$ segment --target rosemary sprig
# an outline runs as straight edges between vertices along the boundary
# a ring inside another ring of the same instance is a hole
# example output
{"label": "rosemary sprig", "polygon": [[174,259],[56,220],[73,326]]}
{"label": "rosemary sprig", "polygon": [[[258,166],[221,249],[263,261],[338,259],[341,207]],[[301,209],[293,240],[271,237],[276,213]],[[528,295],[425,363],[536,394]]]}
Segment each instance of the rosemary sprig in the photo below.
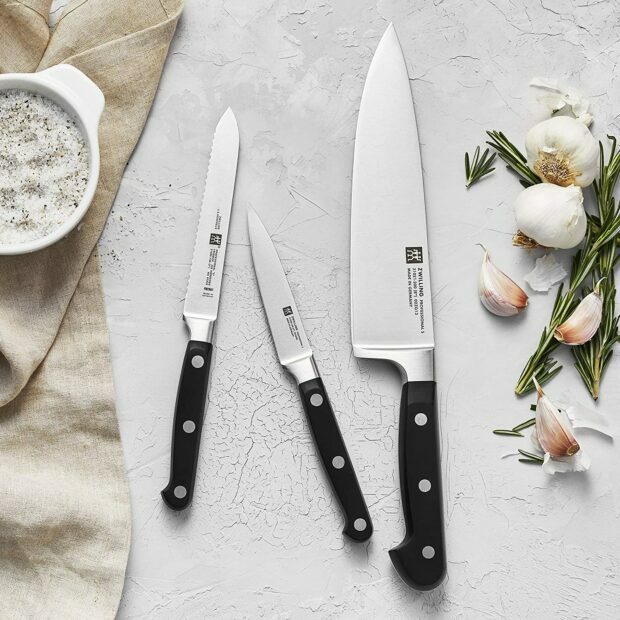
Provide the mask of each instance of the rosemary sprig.
{"label": "rosemary sprig", "polygon": [[[571,348],[576,367],[594,401],[598,399],[602,375],[611,356],[614,344],[619,340],[618,324],[620,317],[615,314],[615,301],[616,293],[614,268],[620,257],[617,253],[618,233],[600,248],[597,264],[593,272],[593,284],[602,279],[599,286],[603,301],[603,310],[601,324],[594,338],[583,345]],[[609,162],[606,166],[601,145],[599,180],[593,184],[600,216],[592,219],[592,226],[599,235],[608,221],[612,227],[619,214],[613,194],[620,172],[620,154],[616,154],[616,138],[608,136],[612,143],[609,158]],[[590,291],[585,289],[582,294],[587,295]]]}
{"label": "rosemary sprig", "polygon": [[511,141],[500,131],[493,130],[486,132],[490,139],[487,144],[495,149],[500,158],[520,177],[520,182],[525,188],[538,183],[541,183],[541,179],[531,170],[527,164],[527,159]]}
{"label": "rosemary sprig", "polygon": [[[595,336],[588,342],[582,345],[570,349],[575,360],[575,366],[583,380],[593,399],[597,400],[599,396],[601,379],[606,366],[612,354],[613,347],[620,338],[618,331],[619,316],[615,316],[615,297],[616,291],[613,270],[605,281],[600,283],[599,287],[603,300],[603,308],[601,324]],[[601,272],[596,271],[593,280],[597,279]],[[590,291],[586,290],[584,295]]]}
{"label": "rosemary sprig", "polygon": [[492,166],[496,156],[495,152],[491,156],[488,147],[480,157],[480,147],[477,146],[472,159],[470,163],[470,157],[468,152],[465,153],[465,160],[466,188],[470,187],[481,179],[495,170]]}
{"label": "rosemary sprig", "polygon": [[554,338],[554,330],[569,317],[579,303],[577,294],[585,278],[591,273],[597,258],[598,244],[592,240],[592,230],[587,230],[585,247],[574,256],[568,291],[564,293],[564,284],[559,287],[548,326],[544,328],[537,349],[528,361],[519,378],[515,391],[519,396],[534,390],[533,376],[537,377],[538,382],[542,385],[548,382],[561,371],[562,366],[558,366],[556,360],[551,357],[551,353],[560,346],[560,342]]}
{"label": "rosemary sprig", "polygon": [[618,321],[615,315],[615,305],[613,277],[613,268],[618,259],[616,252],[617,237],[620,230],[620,209],[612,196],[620,173],[620,153],[616,148],[616,138],[608,136],[612,143],[609,161],[605,162],[602,143],[600,147],[600,177],[594,188],[597,199],[598,215],[588,217],[588,226],[583,247],[574,257],[567,291],[560,285],[548,326],[544,329],[537,348],[526,364],[515,388],[516,394],[521,395],[534,389],[532,378],[535,374],[541,385],[547,382],[562,369],[550,355],[560,344],[554,337],[554,330],[569,317],[578,304],[581,287],[588,276],[604,276],[612,282],[603,281],[606,291],[607,315],[595,339],[575,352],[577,369],[593,395],[597,395],[603,370],[611,354],[611,349],[618,338]]}
{"label": "rosemary sprig", "polygon": [[563,294],[563,283],[558,290],[549,325],[544,328],[536,352],[531,356],[521,374],[515,390],[516,394],[522,395],[534,390],[533,376],[535,375],[541,385],[549,381],[562,370],[562,366],[558,366],[556,360],[552,358],[551,353],[561,344],[554,338],[554,330],[568,317],[578,304],[572,287],[567,293]]}

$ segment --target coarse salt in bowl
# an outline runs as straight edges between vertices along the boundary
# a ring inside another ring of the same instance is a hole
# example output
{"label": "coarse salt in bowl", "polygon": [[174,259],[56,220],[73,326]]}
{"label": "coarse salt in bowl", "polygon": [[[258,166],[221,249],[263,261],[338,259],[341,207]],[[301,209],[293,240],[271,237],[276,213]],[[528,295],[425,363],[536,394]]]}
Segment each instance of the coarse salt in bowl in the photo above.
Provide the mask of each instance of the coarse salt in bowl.
{"label": "coarse salt in bowl", "polygon": [[45,98],[56,104],[74,120],[85,142],[88,153],[88,175],[86,184],[77,205],[62,222],[44,235],[31,240],[16,242],[0,242],[0,255],[12,255],[30,253],[47,247],[63,238],[76,227],[86,213],[92,201],[98,182],[100,165],[98,135],[99,121],[104,108],[104,96],[100,89],[83,73],[71,65],[61,64],[37,73],[0,74],[0,91],[25,91]]}

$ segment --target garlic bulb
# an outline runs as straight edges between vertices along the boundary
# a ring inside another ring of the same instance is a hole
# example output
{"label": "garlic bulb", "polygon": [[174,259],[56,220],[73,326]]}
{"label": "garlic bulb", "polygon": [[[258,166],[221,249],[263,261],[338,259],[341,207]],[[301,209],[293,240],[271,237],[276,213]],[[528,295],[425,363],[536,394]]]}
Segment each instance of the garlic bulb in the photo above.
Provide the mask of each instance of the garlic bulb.
{"label": "garlic bulb", "polygon": [[584,238],[587,226],[587,219],[583,204],[583,195],[581,189],[575,186],[563,187],[545,183],[531,186],[523,190],[518,196],[514,204],[514,208],[517,225],[520,231],[543,246],[553,248],[569,249],[578,245]]}
{"label": "garlic bulb", "polygon": [[585,188],[592,183],[598,171],[599,145],[585,124],[576,119],[566,116],[557,116],[544,121],[536,125],[527,133],[525,142],[528,165],[543,181],[566,187],[573,184]]}
{"label": "garlic bulb", "polygon": [[603,301],[600,294],[599,282],[595,287],[593,292],[586,296],[579,304],[567,320],[557,327],[554,331],[554,337],[559,341],[568,345],[580,345],[589,341],[596,333],[600,325],[602,318],[602,313]]}
{"label": "garlic bulb", "polygon": [[555,458],[575,455],[581,449],[575,437],[570,420],[565,412],[557,408],[545,394],[534,377],[534,382],[538,395],[536,411],[536,438],[544,452]]}
{"label": "garlic bulb", "polygon": [[486,309],[495,315],[504,317],[515,315],[523,311],[528,303],[528,296],[518,285],[491,262],[488,252],[483,246],[485,252],[479,278],[479,294],[481,302]]}

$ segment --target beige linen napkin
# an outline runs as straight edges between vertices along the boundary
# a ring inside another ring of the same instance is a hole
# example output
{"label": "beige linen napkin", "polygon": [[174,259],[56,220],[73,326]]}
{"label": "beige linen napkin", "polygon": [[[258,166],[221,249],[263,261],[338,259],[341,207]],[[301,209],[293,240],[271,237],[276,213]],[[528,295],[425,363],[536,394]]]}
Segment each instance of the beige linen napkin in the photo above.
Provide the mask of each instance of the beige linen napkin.
{"label": "beige linen napkin", "polygon": [[113,618],[121,595],[130,539],[130,514],[128,490],[114,404],[106,324],[97,256],[93,252],[120,183],[124,167],[137,142],[150,108],[184,0],[75,0],[69,3],[51,35],[47,23],[51,0],[0,0],[0,72],[40,70],[64,61],[74,65],[96,82],[105,94],[106,106],[100,127],[101,173],[96,196],[81,227],[52,248],[24,257],[0,257],[0,618]]}

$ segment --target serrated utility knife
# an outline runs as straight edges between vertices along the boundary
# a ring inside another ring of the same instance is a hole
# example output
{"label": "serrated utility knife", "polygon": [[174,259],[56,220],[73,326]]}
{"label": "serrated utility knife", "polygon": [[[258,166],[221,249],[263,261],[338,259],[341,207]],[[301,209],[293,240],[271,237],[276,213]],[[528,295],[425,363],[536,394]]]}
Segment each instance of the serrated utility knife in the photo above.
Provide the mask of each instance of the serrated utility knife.
{"label": "serrated utility knife", "polygon": [[188,506],[193,496],[195,477],[207,391],[212,352],[214,327],[217,319],[229,225],[236,175],[239,146],[239,134],[235,117],[230,107],[220,119],[215,131],[205,185],[183,313],[184,320],[189,330],[190,338],[185,353],[177,395],[172,440],[170,476],[169,483],[161,493],[165,503],[174,510],[182,510]]}
{"label": "serrated utility knife", "polygon": [[291,291],[276,250],[269,235],[255,211],[248,209],[248,225],[251,248],[255,271],[261,296],[280,363],[295,378],[311,430],[326,473],[342,508],[345,518],[344,534],[356,541],[365,541],[371,536],[373,529],[369,513],[352,464],[323,383],[314,360],[313,354]]}
{"label": "serrated utility knife", "polygon": [[428,246],[422,170],[415,114],[406,64],[394,27],[390,24],[379,43],[367,75],[359,112],[354,153],[351,228],[351,301],[353,353],[358,357],[390,360],[400,368],[403,378],[399,430],[399,456],[400,482],[406,534],[403,542],[389,552],[398,573],[409,586],[422,590],[432,589],[442,582],[446,570],[437,410],[433,360],[434,343]]}

